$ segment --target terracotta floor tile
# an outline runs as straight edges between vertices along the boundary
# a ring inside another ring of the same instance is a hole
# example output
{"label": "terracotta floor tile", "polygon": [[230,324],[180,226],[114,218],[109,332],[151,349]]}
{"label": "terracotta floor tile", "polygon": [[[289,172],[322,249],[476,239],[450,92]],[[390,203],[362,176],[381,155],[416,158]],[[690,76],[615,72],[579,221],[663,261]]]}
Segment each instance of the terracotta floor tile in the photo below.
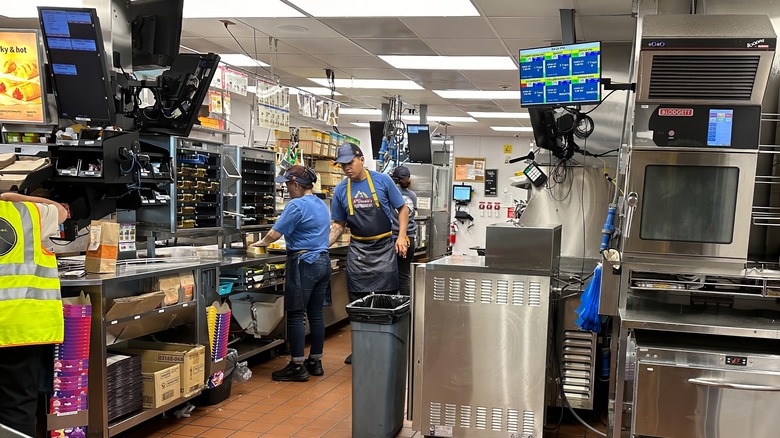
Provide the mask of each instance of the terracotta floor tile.
{"label": "terracotta floor tile", "polygon": [[266,414],[250,410],[245,411],[237,412],[231,419],[241,420],[254,421],[258,420],[262,416]]}
{"label": "terracotta floor tile", "polygon": [[268,423],[279,424],[288,418],[289,418],[290,415],[284,415],[269,413],[270,414],[265,414],[261,417],[263,421]]}
{"label": "terracotta floor tile", "polygon": [[351,431],[352,429],[352,424],[351,419],[349,420],[343,420],[338,423],[334,426],[332,430],[347,431]]}
{"label": "terracotta floor tile", "polygon": [[399,432],[397,436],[397,438],[403,437],[405,438],[414,436],[415,432],[414,430],[410,428],[404,427]]}
{"label": "terracotta floor tile", "polygon": [[210,428],[202,426],[187,425],[178,429],[171,434],[174,435],[179,436],[194,437],[208,430]]}
{"label": "terracotta floor tile", "polygon": [[333,430],[322,436],[324,437],[322,438],[349,438],[351,437],[351,433],[346,431],[339,431]]}
{"label": "terracotta floor tile", "polygon": [[293,435],[302,429],[302,425],[291,424],[286,421],[271,429],[268,433],[275,434],[283,435],[289,437]]}
{"label": "terracotta floor tile", "polygon": [[320,415],[319,418],[330,419],[342,420],[347,417],[348,414],[349,416],[349,411],[346,412],[332,409]]}
{"label": "terracotta floor tile", "polygon": [[216,425],[217,428],[229,429],[235,431],[241,430],[245,426],[251,423],[251,421],[246,420],[226,419]]}
{"label": "terracotta floor tile", "polygon": [[324,435],[329,432],[327,429],[323,429],[311,427],[305,427],[294,434],[292,438],[318,438]]}
{"label": "terracotta floor tile", "polygon": [[332,429],[332,428],[341,421],[338,419],[328,419],[319,417],[312,420],[313,421],[308,424],[313,427],[318,428]]}
{"label": "terracotta floor tile", "polygon": [[219,417],[211,416],[203,416],[196,419],[189,424],[197,426],[213,427],[222,422],[224,419]]}
{"label": "terracotta floor tile", "polygon": [[289,435],[279,434],[274,434],[268,433],[263,435],[262,434],[262,438],[289,438]]}
{"label": "terracotta floor tile", "polygon": [[275,424],[266,422],[255,421],[245,426],[240,430],[247,431],[259,433],[265,433],[267,432],[276,426]]}
{"label": "terracotta floor tile", "polygon": [[228,436],[231,438],[257,438],[261,436],[262,435],[256,432],[242,431],[238,431]]}
{"label": "terracotta floor tile", "polygon": [[233,416],[242,411],[236,410],[219,408],[215,410],[208,414],[208,416],[213,417],[222,418],[224,419],[233,417]]}
{"label": "terracotta floor tile", "polygon": [[197,436],[199,437],[214,438],[224,438],[229,436],[236,431],[231,429],[211,428]]}

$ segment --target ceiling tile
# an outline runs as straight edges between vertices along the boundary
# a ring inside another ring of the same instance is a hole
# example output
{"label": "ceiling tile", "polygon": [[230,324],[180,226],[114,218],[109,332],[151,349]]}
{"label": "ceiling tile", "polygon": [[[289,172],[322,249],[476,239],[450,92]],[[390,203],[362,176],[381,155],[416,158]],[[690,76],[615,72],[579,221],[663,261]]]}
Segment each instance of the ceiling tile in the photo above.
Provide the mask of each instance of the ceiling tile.
{"label": "ceiling tile", "polygon": [[496,38],[491,39],[426,39],[425,42],[440,55],[449,56],[475,56],[479,55],[488,56],[496,56],[505,55],[508,53]]}
{"label": "ceiling tile", "polygon": [[466,102],[466,101],[453,102],[454,106],[455,106],[467,112],[471,111],[476,112],[491,112],[502,111],[502,108],[497,105],[494,101],[482,101],[476,100],[474,101],[470,100]]}
{"label": "ceiling tile", "polygon": [[[300,77],[305,80],[310,77],[324,77],[324,69],[327,67],[284,67],[284,71],[285,70]],[[337,69],[335,71],[336,77],[344,77],[347,73]]]}
{"label": "ceiling tile", "polygon": [[396,69],[386,68],[382,69],[372,68],[341,68],[338,70],[342,71],[348,75],[361,79],[383,79],[398,80],[409,79],[409,78]]}
{"label": "ceiling tile", "polygon": [[318,54],[311,54],[320,59],[326,64],[340,69],[353,68],[390,68],[389,64],[377,57],[372,55],[366,55],[362,56],[350,55],[346,56],[342,55],[334,55],[322,56]]}
{"label": "ceiling tile", "polygon": [[[519,69],[515,71],[463,71],[462,73],[467,79],[476,84],[480,83],[494,83],[508,86],[512,89],[519,89]],[[496,90],[500,89],[497,86],[492,88],[487,88],[483,86],[479,86],[480,89],[487,90],[489,89]]]}
{"label": "ceiling tile", "polygon": [[[397,18],[331,18],[320,20],[322,22],[348,38],[416,38],[417,36]],[[387,7],[381,5],[377,7]]]}
{"label": "ceiling tile", "polygon": [[289,67],[307,67],[322,68],[329,67],[329,65],[311,56],[303,54],[280,54],[273,57],[274,58],[275,65],[282,68]]}
{"label": "ceiling tile", "polygon": [[441,89],[475,89],[474,85],[465,77],[460,73],[456,71],[422,70],[401,70],[404,74],[428,90]]}
{"label": "ceiling tile", "polygon": [[575,4],[574,0],[515,1],[509,0],[505,1],[487,0],[474,0],[485,16],[492,17],[559,17],[559,9],[575,9]]}
{"label": "ceiling tile", "polygon": [[353,39],[352,41],[359,45],[371,53],[378,55],[436,55],[436,52],[427,45],[421,39]]}
{"label": "ceiling tile", "polygon": [[[524,39],[561,40],[560,19],[557,17],[534,17],[512,18],[490,18],[491,22],[502,39]],[[580,34],[580,29],[577,29],[577,33]]]}
{"label": "ceiling tile", "polygon": [[255,28],[259,31],[276,38],[291,37],[337,37],[341,35],[316,19],[310,18],[242,18],[238,21]]}
{"label": "ceiling tile", "polygon": [[575,8],[580,15],[605,15],[626,14],[630,14],[632,10],[632,0],[573,0],[576,4]]}
{"label": "ceiling tile", "polygon": [[403,18],[402,21],[413,31],[422,38],[438,38],[469,39],[473,38],[482,39],[486,39],[495,38],[495,35],[489,25],[483,17],[433,17],[429,18]]}
{"label": "ceiling tile", "polygon": [[506,44],[509,49],[511,54],[515,58],[519,56],[519,50],[523,49],[527,49],[541,47],[549,47],[556,44],[560,43],[560,36],[554,43],[548,40],[548,41],[537,39],[504,39],[504,43]]}
{"label": "ceiling tile", "polygon": [[361,55],[366,54],[364,50],[349,40],[343,37],[327,38],[285,38],[283,42],[303,52],[318,55]]}
{"label": "ceiling tile", "polygon": [[582,35],[582,39],[596,41],[632,41],[636,28],[636,20],[630,16],[581,16],[580,18],[582,25],[582,34],[578,30],[578,35]]}
{"label": "ceiling tile", "polygon": [[526,110],[521,108],[519,97],[517,100],[502,100],[496,103],[505,111],[508,112],[521,112]]}
{"label": "ceiling tile", "polygon": [[[270,53],[272,48],[268,44],[268,38],[265,36],[259,36],[255,39],[251,38],[237,38],[238,43],[230,37],[216,37],[208,38],[208,41],[231,50],[223,53],[243,53],[244,50],[251,54],[266,55]],[[280,54],[301,53],[301,51],[280,41],[276,49]],[[202,37],[187,38],[187,42],[199,39],[204,40]],[[182,45],[188,46],[184,42],[185,38],[182,38]]]}
{"label": "ceiling tile", "polygon": [[[230,35],[222,22],[215,18],[195,18],[191,19],[182,19],[182,29],[194,34],[209,38],[212,37],[230,37]],[[245,37],[252,38],[257,32],[252,27],[242,24],[237,24],[229,27],[234,36],[238,37]]]}
{"label": "ceiling tile", "polygon": [[223,46],[201,37],[183,37],[180,41],[181,46],[189,48],[198,52],[205,53],[211,52],[216,53],[232,53],[237,51],[231,48]]}

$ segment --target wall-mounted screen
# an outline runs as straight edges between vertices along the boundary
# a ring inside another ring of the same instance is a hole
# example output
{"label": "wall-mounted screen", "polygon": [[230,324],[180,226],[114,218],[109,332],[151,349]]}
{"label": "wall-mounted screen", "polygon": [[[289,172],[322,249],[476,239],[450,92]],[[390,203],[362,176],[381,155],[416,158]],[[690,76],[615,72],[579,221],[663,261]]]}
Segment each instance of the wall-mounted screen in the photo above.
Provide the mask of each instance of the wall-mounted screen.
{"label": "wall-mounted screen", "polygon": [[453,200],[457,202],[466,203],[471,202],[472,192],[472,185],[453,185]]}
{"label": "wall-mounted screen", "polygon": [[599,103],[601,99],[601,42],[595,42],[560,46],[519,50],[521,102],[522,107],[539,106],[561,106]]}
{"label": "wall-mounted screen", "polygon": [[707,141],[707,146],[717,146],[721,147],[726,146],[731,146],[733,119],[733,109],[710,109],[709,114]]}

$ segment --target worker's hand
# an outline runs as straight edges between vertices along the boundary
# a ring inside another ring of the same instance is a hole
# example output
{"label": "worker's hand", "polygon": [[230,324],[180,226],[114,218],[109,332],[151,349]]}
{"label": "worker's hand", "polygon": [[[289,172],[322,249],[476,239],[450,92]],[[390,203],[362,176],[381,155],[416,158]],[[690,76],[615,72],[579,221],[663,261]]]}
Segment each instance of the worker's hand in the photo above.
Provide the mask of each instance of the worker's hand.
{"label": "worker's hand", "polygon": [[251,247],[266,247],[270,244],[263,242],[265,241],[261,240],[259,241],[254,243],[249,246]]}
{"label": "worker's hand", "polygon": [[408,240],[406,236],[399,236],[396,242],[395,246],[397,254],[398,254],[402,257],[406,257],[406,255],[408,248]]}

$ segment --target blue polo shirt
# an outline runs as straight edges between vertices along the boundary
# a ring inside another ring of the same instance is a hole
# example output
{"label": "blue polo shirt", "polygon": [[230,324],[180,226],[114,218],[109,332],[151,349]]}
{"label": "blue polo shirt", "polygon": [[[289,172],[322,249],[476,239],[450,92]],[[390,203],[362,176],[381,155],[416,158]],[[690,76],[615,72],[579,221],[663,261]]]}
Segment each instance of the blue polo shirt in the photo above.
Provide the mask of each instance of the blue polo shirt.
{"label": "blue polo shirt", "polygon": [[[399,190],[391,178],[387,175],[373,171],[367,170],[370,174],[380,205],[392,224],[393,218],[393,209],[401,208],[405,203],[404,199]],[[334,190],[334,194],[331,206],[331,216],[334,221],[346,221],[349,209],[347,195],[347,179],[344,179]],[[362,181],[351,183],[351,198],[365,198],[372,199],[370,187],[367,178]]]}
{"label": "blue polo shirt", "polygon": [[322,200],[313,195],[307,195],[289,201],[278,220],[273,226],[273,230],[285,236],[287,251],[299,251],[304,250],[308,252],[302,255],[302,259],[310,263],[316,260],[321,252],[328,250],[329,242],[330,223],[328,207]]}

